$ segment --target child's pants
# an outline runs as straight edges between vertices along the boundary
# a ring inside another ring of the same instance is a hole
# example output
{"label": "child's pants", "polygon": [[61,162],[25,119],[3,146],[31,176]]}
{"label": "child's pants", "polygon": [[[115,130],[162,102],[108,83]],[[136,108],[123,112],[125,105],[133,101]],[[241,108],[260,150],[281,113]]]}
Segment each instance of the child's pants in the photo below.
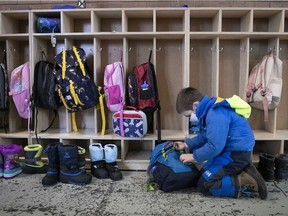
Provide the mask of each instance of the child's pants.
{"label": "child's pants", "polygon": [[201,171],[202,173],[197,186],[199,191],[206,195],[210,195],[224,197],[238,197],[239,190],[240,190],[237,176],[249,163],[251,159],[251,152],[245,152],[224,152],[220,155],[211,161],[208,161],[203,167]]}

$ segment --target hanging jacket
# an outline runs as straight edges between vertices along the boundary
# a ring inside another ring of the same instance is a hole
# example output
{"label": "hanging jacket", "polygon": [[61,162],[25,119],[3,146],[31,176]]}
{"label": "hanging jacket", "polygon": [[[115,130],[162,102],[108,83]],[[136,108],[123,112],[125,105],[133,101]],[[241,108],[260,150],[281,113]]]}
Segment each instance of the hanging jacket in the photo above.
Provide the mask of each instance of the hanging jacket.
{"label": "hanging jacket", "polygon": [[233,97],[225,99],[218,97],[209,98],[208,96],[204,96],[197,106],[196,115],[199,119],[198,126],[200,130],[199,134],[195,137],[186,139],[185,141],[192,152],[195,160],[200,163],[207,160],[208,161],[213,159],[222,152],[243,151],[251,152],[253,149],[255,144],[255,140],[253,132],[247,120],[251,113],[251,106],[248,104],[239,97],[235,95]]}

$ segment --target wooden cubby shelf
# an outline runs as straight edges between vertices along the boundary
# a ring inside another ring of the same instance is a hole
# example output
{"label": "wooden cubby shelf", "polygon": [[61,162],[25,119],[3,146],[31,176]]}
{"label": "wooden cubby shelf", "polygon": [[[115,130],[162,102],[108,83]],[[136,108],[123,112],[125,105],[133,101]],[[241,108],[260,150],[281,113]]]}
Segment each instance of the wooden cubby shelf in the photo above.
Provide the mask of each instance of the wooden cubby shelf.
{"label": "wooden cubby shelf", "polygon": [[[120,59],[120,52],[123,51],[123,61],[125,74],[129,73],[135,65],[143,63],[148,60],[150,50],[152,50],[152,61],[155,66],[161,103],[161,128],[157,128],[155,115],[153,126],[153,130],[141,139],[122,138],[114,134],[112,128],[112,113],[105,109],[107,125],[105,135],[101,136],[101,114],[99,110],[93,108],[77,113],[76,118],[79,131],[73,133],[71,123],[71,116],[64,107],[59,108],[58,115],[51,129],[43,133],[39,132],[46,128],[53,117],[53,111],[39,109],[37,135],[40,142],[44,147],[53,142],[73,143],[86,149],[87,165],[89,161],[89,144],[94,143],[108,144],[113,142],[118,148],[118,162],[121,169],[136,170],[145,170],[149,162],[149,157],[157,142],[157,129],[161,129],[163,141],[170,140],[183,140],[189,136],[187,119],[176,113],[175,106],[177,94],[181,88],[189,86],[195,87],[209,96],[231,97],[234,93],[245,100],[245,88],[249,73],[254,66],[271,50],[283,61],[283,85],[281,102],[277,109],[269,111],[269,122],[265,123],[263,117],[263,111],[253,109],[249,122],[254,132],[256,141],[253,157],[253,161],[257,162],[259,153],[264,152],[275,154],[288,153],[288,121],[287,117],[288,93],[288,30],[288,8],[93,8],[89,9],[42,10],[0,11],[0,59],[3,59],[3,50],[7,52],[7,69],[9,74],[16,67],[28,61],[30,62],[31,78],[33,84],[34,67],[41,55],[41,50],[45,52],[49,61],[53,61],[56,54],[75,45],[84,49],[86,53],[88,66],[93,73],[93,79],[97,85],[103,86],[104,72],[105,66]],[[6,144],[13,143],[25,146],[37,142],[36,131],[28,132],[26,120],[19,117],[12,99],[10,99],[9,123],[8,134],[0,128],[0,144]],[[56,17],[61,19],[61,32],[53,34],[56,38],[56,46],[51,46],[51,33],[38,33],[36,24],[39,17]]]}

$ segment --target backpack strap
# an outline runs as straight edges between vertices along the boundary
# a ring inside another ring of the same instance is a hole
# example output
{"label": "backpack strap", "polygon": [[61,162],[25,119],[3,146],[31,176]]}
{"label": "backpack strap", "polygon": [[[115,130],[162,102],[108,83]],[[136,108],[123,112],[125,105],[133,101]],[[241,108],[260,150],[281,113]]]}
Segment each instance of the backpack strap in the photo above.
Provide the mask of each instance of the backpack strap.
{"label": "backpack strap", "polygon": [[71,115],[72,127],[73,131],[77,132],[78,130],[76,122],[76,113],[74,112],[72,112]]}
{"label": "backpack strap", "polygon": [[99,98],[99,104],[101,113],[102,123],[101,135],[103,136],[105,134],[106,122],[105,114],[104,103],[104,93],[102,93],[102,87],[98,86]]}
{"label": "backpack strap", "polygon": [[77,48],[74,46],[73,47],[73,51],[75,55],[80,68],[82,72],[83,76],[86,76],[86,73],[84,65],[79,55]]}
{"label": "backpack strap", "polygon": [[123,106],[121,106],[120,111],[120,133],[123,138],[125,135],[124,130],[123,115]]}
{"label": "backpack strap", "polygon": [[152,48],[150,51],[148,62],[151,62],[152,52]]}

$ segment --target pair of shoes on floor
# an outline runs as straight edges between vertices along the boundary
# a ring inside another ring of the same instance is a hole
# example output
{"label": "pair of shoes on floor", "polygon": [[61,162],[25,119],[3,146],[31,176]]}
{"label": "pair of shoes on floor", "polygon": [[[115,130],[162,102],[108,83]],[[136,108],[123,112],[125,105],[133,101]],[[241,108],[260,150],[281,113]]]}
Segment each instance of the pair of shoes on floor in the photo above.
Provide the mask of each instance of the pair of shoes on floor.
{"label": "pair of shoes on floor", "polygon": [[283,154],[277,155],[276,156],[266,153],[260,153],[259,157],[259,161],[257,169],[263,177],[265,181],[275,181],[273,180],[279,181],[283,181],[288,178],[288,156],[287,154]]}
{"label": "pair of shoes on floor", "polygon": [[85,164],[85,149],[73,144],[67,144],[65,145],[61,143],[57,142],[56,143],[52,143],[48,145],[45,151],[48,157],[48,164],[47,173],[42,180],[43,186],[50,186],[54,185],[59,182],[71,184],[82,185],[88,184],[91,182],[92,178],[91,174],[87,173],[84,168]]}
{"label": "pair of shoes on floor", "polygon": [[92,175],[96,177],[96,178],[103,179],[109,178],[114,181],[117,181],[122,179],[122,174],[118,166],[117,161],[118,150],[116,145],[114,144],[106,144],[103,149],[103,146],[99,143],[91,143],[89,147],[91,162],[91,171]]}

